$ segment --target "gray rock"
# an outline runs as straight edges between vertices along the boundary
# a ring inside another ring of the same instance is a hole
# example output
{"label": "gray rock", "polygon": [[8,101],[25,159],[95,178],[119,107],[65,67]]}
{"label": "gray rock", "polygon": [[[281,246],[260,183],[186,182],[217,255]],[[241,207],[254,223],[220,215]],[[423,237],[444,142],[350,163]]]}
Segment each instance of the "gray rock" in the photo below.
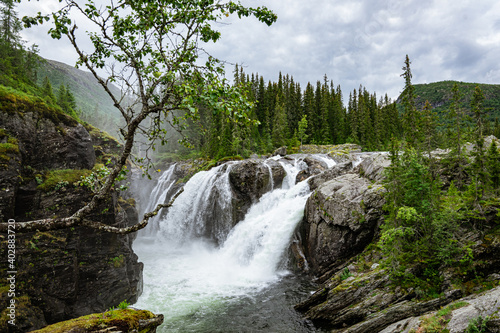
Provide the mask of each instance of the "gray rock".
{"label": "gray rock", "polygon": [[309,197],[306,206],[303,230],[305,234],[304,241],[304,251],[312,272],[318,276],[325,275],[333,266],[338,265],[360,251],[371,242],[381,222],[383,201],[382,195],[383,189],[380,185],[373,185],[370,181],[355,174],[345,174],[323,184]]}
{"label": "gray rock", "polygon": [[381,181],[384,177],[384,170],[389,167],[391,163],[387,153],[375,153],[368,155],[362,159],[361,163],[357,166],[355,170],[357,171],[365,177],[371,180],[376,181]]}
{"label": "gray rock", "polygon": [[276,156],[278,155],[283,156],[287,155],[287,148],[288,147],[284,146],[282,147],[281,147],[275,150],[272,154],[272,156]]}
{"label": "gray rock", "polygon": [[307,166],[307,168],[299,172],[296,177],[296,182],[300,182],[312,176],[312,175],[316,175],[328,169],[328,165],[323,161],[314,157],[314,155],[309,155],[304,158],[303,161]]}
{"label": "gray rock", "polygon": [[344,174],[352,170],[352,162],[346,162],[344,163],[340,163],[324,171],[323,172],[308,179],[308,183],[311,190],[315,190],[321,185],[326,182]]}
{"label": "gray rock", "polygon": [[451,313],[451,318],[447,325],[450,333],[455,333],[464,332],[468,325],[470,320],[478,317],[479,316],[484,317],[500,312],[500,287],[497,287],[478,296],[474,295],[460,300],[469,303],[469,305],[455,310]]}

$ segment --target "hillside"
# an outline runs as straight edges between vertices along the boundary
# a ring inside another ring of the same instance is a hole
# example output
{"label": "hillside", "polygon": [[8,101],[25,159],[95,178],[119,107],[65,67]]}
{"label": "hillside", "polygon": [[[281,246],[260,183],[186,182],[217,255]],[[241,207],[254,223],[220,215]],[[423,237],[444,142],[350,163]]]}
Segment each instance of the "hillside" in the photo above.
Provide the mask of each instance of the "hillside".
{"label": "hillside", "polygon": [[[68,86],[75,98],[77,109],[81,110],[80,118],[99,128],[107,131],[113,136],[118,137],[116,131],[118,122],[120,121],[120,112],[115,108],[111,99],[90,72],[84,71],[63,63],[51,60],[45,60],[40,63],[40,67],[38,71],[38,84],[41,85],[46,76],[49,78],[56,94],[61,84]],[[116,86],[110,85],[110,89],[115,95],[119,95],[120,91]]]}
{"label": "hillside", "polygon": [[416,101],[418,108],[422,109],[427,99],[430,102],[434,109],[439,114],[441,114],[449,108],[451,101],[451,91],[454,84],[457,83],[462,96],[461,100],[462,104],[461,106],[467,110],[470,110],[470,104],[472,93],[478,84],[483,92],[485,98],[483,106],[487,113],[488,120],[494,121],[496,118],[500,118],[500,85],[469,83],[453,81],[442,81],[425,84],[414,84],[415,89]]}

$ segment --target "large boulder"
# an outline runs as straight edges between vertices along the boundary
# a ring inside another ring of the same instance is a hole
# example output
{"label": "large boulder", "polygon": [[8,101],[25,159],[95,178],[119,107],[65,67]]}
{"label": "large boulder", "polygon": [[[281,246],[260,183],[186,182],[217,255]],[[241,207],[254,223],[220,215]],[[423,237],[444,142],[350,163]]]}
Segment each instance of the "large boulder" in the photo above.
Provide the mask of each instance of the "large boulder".
{"label": "large boulder", "polygon": [[261,196],[272,189],[281,187],[283,180],[286,175],[285,171],[279,163],[273,160],[265,160],[267,161],[253,159],[243,161],[231,166],[229,174],[229,179],[233,192],[233,199],[234,219],[235,223],[242,220],[251,205],[259,200]]}
{"label": "large boulder", "polygon": [[383,188],[356,174],[345,174],[323,184],[309,197],[306,205],[303,229],[303,244],[305,256],[308,261],[312,273],[318,276],[325,276],[352,256],[362,251],[373,239],[376,234],[382,219],[382,208],[384,201],[382,196]]}
{"label": "large boulder", "polygon": [[390,166],[391,162],[387,153],[372,153],[364,156],[362,160],[356,168],[356,171],[362,175],[370,180],[375,181],[380,181],[384,179],[384,170]]}

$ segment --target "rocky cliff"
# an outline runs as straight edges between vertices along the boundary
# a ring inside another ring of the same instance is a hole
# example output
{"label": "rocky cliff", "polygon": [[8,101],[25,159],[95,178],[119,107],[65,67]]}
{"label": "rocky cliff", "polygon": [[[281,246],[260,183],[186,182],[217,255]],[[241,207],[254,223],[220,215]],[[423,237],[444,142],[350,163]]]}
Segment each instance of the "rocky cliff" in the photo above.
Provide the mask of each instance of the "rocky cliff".
{"label": "rocky cliff", "polygon": [[484,224],[488,226],[483,233],[471,233],[467,236],[475,260],[474,269],[476,276],[458,275],[444,271],[443,290],[438,298],[428,299],[419,296],[421,291],[392,284],[386,271],[381,266],[382,256],[376,245],[384,215],[383,208],[384,202],[383,170],[391,164],[385,153],[364,154],[338,151],[331,151],[331,156],[337,159],[337,165],[309,179],[310,188],[314,190],[306,205],[305,217],[297,232],[297,248],[293,253],[303,253],[303,258],[296,258],[306,262],[300,266],[316,278],[321,285],[314,294],[295,307],[318,327],[330,332],[392,332],[464,332],[471,320],[483,320],[489,332],[500,332],[498,318],[500,307],[498,294],[500,278],[498,262],[500,248],[499,227],[495,225],[493,217]]}
{"label": "rocky cliff", "polygon": [[[7,326],[5,318],[7,305],[10,300],[3,290],[0,302],[2,312],[1,331],[24,332],[52,323],[90,313],[102,311],[118,304],[122,301],[134,302],[140,293],[142,274],[142,268],[131,248],[132,237],[97,232],[88,228],[78,227],[54,232],[36,232],[16,235],[16,301],[17,307],[16,326]],[[73,213],[90,198],[91,192],[85,187],[74,185],[83,176],[88,175],[96,162],[94,144],[99,141],[98,130],[93,136],[80,124],[73,119],[45,105],[42,101],[12,95],[2,96],[0,114],[0,187],[0,215],[2,222],[12,219],[24,221],[55,216],[67,216]],[[137,222],[137,212],[131,200],[125,201],[114,192],[91,216],[95,220],[116,226],[124,227]],[[5,234],[0,234],[1,256],[6,259],[7,239]],[[100,151],[104,154],[112,154],[112,150],[106,150],[101,142]],[[6,276],[6,267],[2,264],[2,276]],[[9,290],[4,281],[1,289]]]}

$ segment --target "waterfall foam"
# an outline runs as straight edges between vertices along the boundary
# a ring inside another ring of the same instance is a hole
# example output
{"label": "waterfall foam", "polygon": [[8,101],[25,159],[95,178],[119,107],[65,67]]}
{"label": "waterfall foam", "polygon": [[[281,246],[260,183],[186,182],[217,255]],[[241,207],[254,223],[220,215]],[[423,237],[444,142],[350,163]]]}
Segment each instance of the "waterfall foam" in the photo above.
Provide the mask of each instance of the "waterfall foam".
{"label": "waterfall foam", "polygon": [[[231,186],[229,182],[229,174],[232,164],[225,164],[207,171],[197,173],[186,184],[183,192],[160,223],[160,231],[155,238],[140,237],[134,244],[134,249],[145,264],[144,277],[144,292],[135,306],[146,308],[165,315],[165,324],[159,328],[159,332],[205,332],[220,331],[220,319],[220,314],[252,299],[258,299],[277,282],[285,278],[289,273],[281,264],[284,259],[296,226],[302,220],[305,204],[310,192],[307,182],[295,183],[296,176],[306,164],[297,160],[292,163],[278,161],[287,172],[282,187],[266,193],[249,209],[244,219],[223,235],[223,229],[231,223]],[[274,328],[280,331],[306,332],[299,317],[290,312],[294,327]],[[205,240],[212,231],[219,240],[220,247]],[[254,306],[246,304],[250,311],[258,312]],[[273,172],[269,166],[271,178]],[[280,296],[274,295],[268,299]]]}

